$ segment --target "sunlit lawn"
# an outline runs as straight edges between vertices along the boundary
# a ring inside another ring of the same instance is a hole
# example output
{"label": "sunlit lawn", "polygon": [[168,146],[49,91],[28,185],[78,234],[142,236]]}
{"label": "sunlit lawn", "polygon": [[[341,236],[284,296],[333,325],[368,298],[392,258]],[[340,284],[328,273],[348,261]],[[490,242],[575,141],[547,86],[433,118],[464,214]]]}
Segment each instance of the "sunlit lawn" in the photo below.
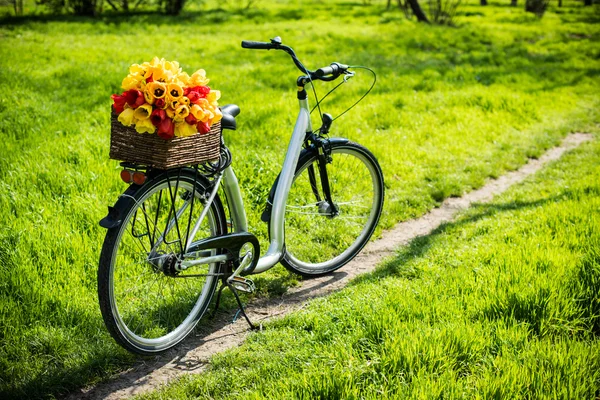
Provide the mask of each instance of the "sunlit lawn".
{"label": "sunlit lawn", "polygon": [[[104,233],[98,222],[125,187],[118,177],[118,162],[108,159],[110,94],[116,93],[130,63],[140,63],[156,55],[180,62],[185,70],[206,69],[213,88],[223,91],[222,103],[239,103],[238,131],[226,134],[246,203],[251,228],[265,244],[266,225],[259,220],[269,189],[278,172],[295,117],[295,79],[299,73],[283,53],[241,50],[241,39],[264,40],[279,34],[311,69],[333,61],[369,66],[377,72],[377,86],[364,102],[334,123],[332,135],[348,137],[368,147],[379,159],[385,175],[387,189],[382,228],[424,213],[449,196],[457,196],[541,154],[572,130],[597,131],[599,104],[599,23],[597,10],[572,3],[559,10],[552,8],[541,21],[524,13],[522,8],[463,6],[456,27],[423,26],[406,20],[398,10],[386,11],[381,3],[366,6],[359,2],[265,2],[249,11],[195,9],[178,18],[142,13],[130,16],[106,16],[95,19],[69,17],[4,19],[0,23],[0,211],[0,397],[56,395],[94,382],[130,365],[135,359],[115,344],[102,324],[96,297],[96,269]],[[354,102],[371,83],[366,72],[343,86],[322,108],[336,115]],[[299,279],[279,267],[257,279],[260,295],[276,295]],[[319,95],[326,94],[328,87],[317,87]]]}

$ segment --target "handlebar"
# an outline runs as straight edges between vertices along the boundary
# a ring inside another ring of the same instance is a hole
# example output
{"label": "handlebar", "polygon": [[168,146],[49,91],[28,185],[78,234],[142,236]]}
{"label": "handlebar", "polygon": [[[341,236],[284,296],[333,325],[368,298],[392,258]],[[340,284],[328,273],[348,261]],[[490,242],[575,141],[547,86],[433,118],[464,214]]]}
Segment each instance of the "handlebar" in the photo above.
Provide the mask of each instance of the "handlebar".
{"label": "handlebar", "polygon": [[269,43],[252,41],[248,41],[244,40],[243,42],[242,40],[242,47],[248,49],[264,49],[268,50],[277,48],[273,43]]}
{"label": "handlebar", "polygon": [[272,50],[270,49],[282,50],[289,54],[297,67],[301,72],[307,74],[308,78],[312,80],[332,81],[338,78],[341,74],[345,73],[350,66],[335,62],[328,66],[320,68],[314,71],[311,71],[305,68],[303,64],[299,61],[295,53],[291,47],[283,45],[280,37],[276,37],[271,39],[270,43],[266,42],[249,41],[245,40],[241,42],[242,48],[251,49]]}
{"label": "handlebar", "polygon": [[335,62],[326,67],[323,67],[316,70],[315,74],[318,78],[322,78],[328,75],[335,75],[336,77],[343,73],[345,73],[349,67],[350,66]]}

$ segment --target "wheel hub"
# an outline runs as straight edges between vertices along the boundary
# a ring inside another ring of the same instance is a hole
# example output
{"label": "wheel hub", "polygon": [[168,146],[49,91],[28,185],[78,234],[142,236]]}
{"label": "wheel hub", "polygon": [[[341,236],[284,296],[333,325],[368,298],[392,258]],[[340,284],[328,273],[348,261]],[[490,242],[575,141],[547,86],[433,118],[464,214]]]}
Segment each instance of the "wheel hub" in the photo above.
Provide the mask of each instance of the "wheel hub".
{"label": "wheel hub", "polygon": [[318,208],[319,215],[320,214],[332,219],[336,217],[339,216],[339,209],[335,203],[332,204],[325,200],[323,200],[318,203],[317,202]]}
{"label": "wheel hub", "polygon": [[169,254],[168,256],[167,254],[162,265],[162,271],[165,275],[170,276],[174,276],[178,275],[180,271],[177,270],[176,267],[178,265],[179,261],[177,257],[173,254]]}

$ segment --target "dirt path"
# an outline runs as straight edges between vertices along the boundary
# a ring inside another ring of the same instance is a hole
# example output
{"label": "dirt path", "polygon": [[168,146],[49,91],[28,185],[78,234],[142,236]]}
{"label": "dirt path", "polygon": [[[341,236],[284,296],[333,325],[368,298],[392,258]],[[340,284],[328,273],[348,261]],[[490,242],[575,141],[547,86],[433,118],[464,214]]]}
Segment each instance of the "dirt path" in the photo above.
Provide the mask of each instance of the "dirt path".
{"label": "dirt path", "polygon": [[[452,220],[458,212],[467,208],[474,202],[486,202],[542,168],[546,163],[558,159],[564,152],[594,138],[589,134],[575,133],[566,137],[560,145],[551,149],[538,159],[530,161],[521,168],[489,182],[484,186],[459,198],[447,198],[440,207],[417,219],[404,222],[385,232],[379,240],[372,242],[350,263],[334,274],[319,278],[304,281],[297,287],[291,289],[280,298],[257,301],[249,305],[247,310],[250,319],[256,323],[275,317],[284,315],[300,307],[309,299],[324,296],[343,287],[355,276],[372,271],[383,258],[391,256],[398,247],[408,243],[416,237],[428,234],[441,224]],[[244,340],[249,332],[246,322],[241,318],[231,325],[232,315],[224,315],[210,326],[198,331],[194,337],[190,337],[175,349],[155,358],[140,361],[132,368],[116,376],[109,381],[71,394],[67,399],[122,399],[153,390],[185,374],[198,373],[203,371],[212,355],[238,345]]]}

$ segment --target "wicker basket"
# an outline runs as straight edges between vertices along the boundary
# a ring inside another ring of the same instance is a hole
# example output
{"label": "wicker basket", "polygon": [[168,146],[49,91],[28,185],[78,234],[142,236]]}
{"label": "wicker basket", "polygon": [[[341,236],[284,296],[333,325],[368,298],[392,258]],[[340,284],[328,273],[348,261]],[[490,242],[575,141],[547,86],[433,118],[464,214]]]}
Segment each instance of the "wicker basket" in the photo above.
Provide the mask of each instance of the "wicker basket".
{"label": "wicker basket", "polygon": [[110,158],[122,161],[161,169],[165,169],[198,164],[219,159],[221,142],[221,126],[220,122],[213,125],[207,134],[196,134],[188,137],[176,138],[165,140],[154,134],[139,133],[133,128],[123,126],[118,120],[116,114],[113,110],[111,117],[111,129]]}

